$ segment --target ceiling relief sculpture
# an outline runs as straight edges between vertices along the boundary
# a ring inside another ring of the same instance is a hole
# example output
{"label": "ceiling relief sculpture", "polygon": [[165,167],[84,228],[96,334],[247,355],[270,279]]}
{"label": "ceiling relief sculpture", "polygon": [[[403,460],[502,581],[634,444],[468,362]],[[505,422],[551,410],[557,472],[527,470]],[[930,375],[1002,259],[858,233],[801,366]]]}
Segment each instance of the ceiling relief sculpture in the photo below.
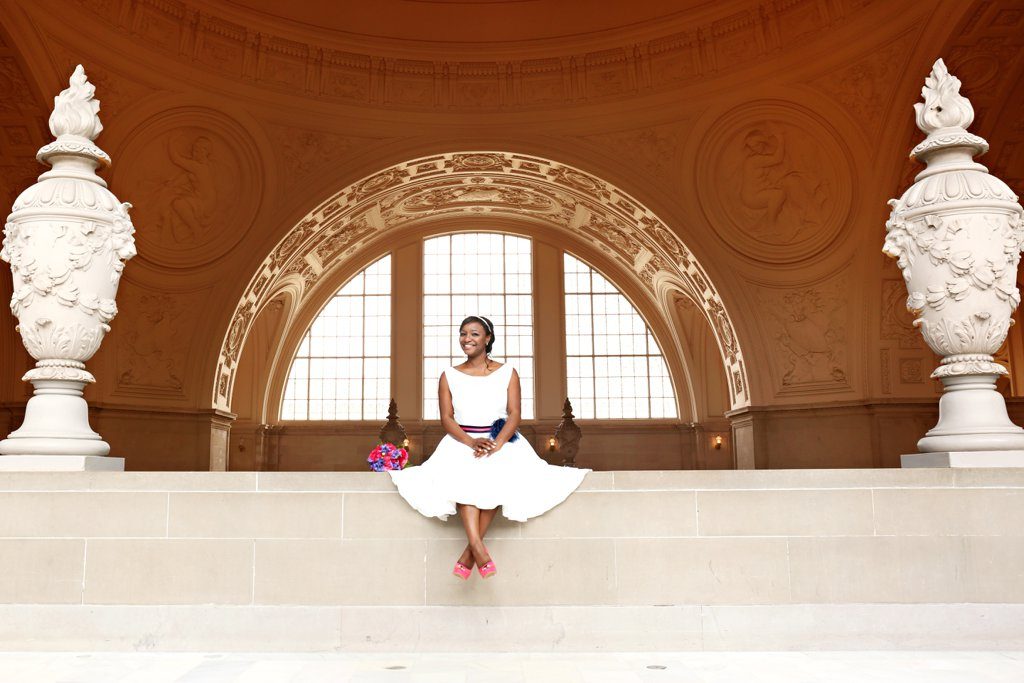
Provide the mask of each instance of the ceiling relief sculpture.
{"label": "ceiling relief sculpture", "polygon": [[224,115],[209,109],[175,109],[155,117],[138,127],[123,147],[121,172],[115,171],[115,180],[124,195],[130,197],[137,208],[133,214],[139,225],[140,259],[163,266],[183,268],[206,265],[222,256],[243,239],[259,207],[254,200],[262,196],[262,171],[253,142],[239,126]]}
{"label": "ceiling relief sculpture", "polygon": [[[4,95],[0,100],[0,200],[5,201],[5,206],[9,208],[24,188],[33,184],[38,176],[44,169],[35,158],[36,151],[52,139],[47,133],[46,123],[49,113],[36,99],[14,51],[5,44],[0,44],[0,90]],[[0,33],[0,43],[4,35]]]}
{"label": "ceiling relief sculpture", "polygon": [[437,155],[400,164],[351,185],[316,208],[279,242],[250,282],[236,309],[221,348],[213,399],[214,407],[229,408],[239,354],[256,312],[286,287],[305,297],[327,272],[341,265],[341,260],[385,233],[445,216],[470,215],[525,218],[582,238],[599,247],[629,271],[655,301],[660,301],[666,291],[680,291],[694,301],[714,329],[730,384],[732,406],[749,405],[749,387],[735,328],[715,287],[685,245],[656,216],[619,189],[580,170],[540,158],[501,152],[475,152]]}
{"label": "ceiling relief sculpture", "polygon": [[[375,37],[321,31],[311,43],[298,25],[285,21],[255,25],[232,4],[195,0],[136,0],[130,3],[79,0],[79,7],[131,38],[140,47],[233,79],[242,79],[264,88],[349,104],[418,109],[460,108],[481,110],[562,107],[627,98],[686,86],[703,77],[755,66],[793,40],[819,39],[842,24],[842,20],[871,0],[792,0],[745,5],[723,2],[716,18],[705,11],[697,18],[687,11],[675,11],[663,21],[652,21],[646,35],[624,44],[595,45],[578,37],[562,36],[563,49],[553,55],[550,45],[534,58],[507,59],[501,44],[476,43],[462,52],[473,56],[463,62],[421,46],[432,38],[425,30],[421,40],[383,40]],[[513,54],[529,54],[529,39],[517,42]],[[573,43],[593,46],[573,52]],[[275,12],[287,14],[288,8],[276,7]]]}
{"label": "ceiling relief sculpture", "polygon": [[682,144],[682,134],[687,124],[686,120],[670,124],[646,128],[582,136],[582,139],[592,143],[615,157],[632,160],[638,167],[643,169],[653,177],[663,179],[676,175],[675,167]]}
{"label": "ceiling relief sculpture", "polygon": [[898,87],[914,45],[914,39],[920,29],[916,28],[880,49],[876,49],[859,61],[849,66],[827,74],[814,81],[813,85],[827,93],[842,106],[869,136],[877,136],[885,123],[885,116],[890,106],[893,94]]}
{"label": "ceiling relief sculpture", "polygon": [[820,252],[834,240],[843,226],[851,208],[852,161],[834,133],[813,114],[794,105],[774,102],[761,102],[736,109],[717,120],[704,138],[695,173],[701,204],[710,225],[730,247],[751,259],[769,263],[789,263],[804,260]]}
{"label": "ceiling relief sculpture", "polygon": [[283,170],[281,183],[288,190],[300,185],[347,154],[380,141],[380,139],[343,135],[330,132],[303,129],[292,126],[276,124],[267,124],[267,131],[273,147],[280,155]]}

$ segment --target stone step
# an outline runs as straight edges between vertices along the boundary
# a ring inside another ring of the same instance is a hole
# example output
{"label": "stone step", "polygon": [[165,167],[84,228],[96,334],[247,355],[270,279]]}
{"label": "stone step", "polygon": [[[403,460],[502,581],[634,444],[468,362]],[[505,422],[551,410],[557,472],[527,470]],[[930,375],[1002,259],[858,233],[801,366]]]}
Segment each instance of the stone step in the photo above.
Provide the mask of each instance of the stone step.
{"label": "stone step", "polygon": [[[326,629],[311,641],[350,647],[365,627],[368,647],[387,647],[373,630],[415,628],[424,649],[452,647],[438,631],[447,620],[472,627],[494,623],[491,634],[536,629],[579,647],[589,627],[604,629],[596,641],[612,649],[631,649],[650,628],[666,629],[666,638],[688,648],[736,647],[739,638],[747,622],[762,624],[770,647],[812,648],[816,632],[824,643],[860,642],[869,648],[871,620],[902,619],[890,627],[915,643],[915,628],[942,614],[922,641],[944,648],[962,633],[961,650],[986,633],[1007,648],[1009,632],[1024,640],[1024,478],[1019,470],[917,470],[808,470],[737,472],[597,472],[560,506],[524,524],[497,517],[486,541],[500,571],[495,579],[460,581],[449,573],[465,542],[459,519],[425,519],[402,501],[385,473],[0,473],[0,620],[24,628],[8,648],[39,642],[61,649],[76,649],[75,628],[44,630],[47,619],[88,626],[83,633],[98,639],[117,614],[133,615],[158,643],[177,642],[161,630],[217,610],[254,629]],[[480,636],[480,651],[499,649],[499,639]],[[207,649],[233,649],[230,641],[205,644]]]}

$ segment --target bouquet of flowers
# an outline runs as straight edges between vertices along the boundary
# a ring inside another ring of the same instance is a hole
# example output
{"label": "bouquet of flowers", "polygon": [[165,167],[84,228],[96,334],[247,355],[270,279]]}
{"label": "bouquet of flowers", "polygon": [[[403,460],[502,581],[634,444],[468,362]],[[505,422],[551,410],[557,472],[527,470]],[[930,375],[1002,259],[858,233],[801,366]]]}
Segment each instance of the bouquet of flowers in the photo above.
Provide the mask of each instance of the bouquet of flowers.
{"label": "bouquet of flowers", "polygon": [[367,460],[370,466],[373,471],[381,472],[387,470],[398,470],[404,468],[408,461],[409,456],[406,449],[398,447],[390,443],[382,443],[375,447],[368,457]]}

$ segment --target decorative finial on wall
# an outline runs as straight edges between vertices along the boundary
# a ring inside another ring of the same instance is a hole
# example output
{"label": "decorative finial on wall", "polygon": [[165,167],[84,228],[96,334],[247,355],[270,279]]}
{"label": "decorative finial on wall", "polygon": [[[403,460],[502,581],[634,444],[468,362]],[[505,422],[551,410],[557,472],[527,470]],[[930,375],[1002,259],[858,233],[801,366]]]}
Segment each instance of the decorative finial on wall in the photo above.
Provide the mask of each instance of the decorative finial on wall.
{"label": "decorative finial on wall", "polygon": [[83,66],[78,64],[69,80],[69,87],[54,98],[54,110],[49,119],[49,129],[56,138],[62,135],[72,135],[94,140],[104,128],[98,116],[100,101],[94,99],[95,86],[88,81]]}
{"label": "decorative finial on wall", "polygon": [[931,73],[926,78],[922,93],[925,102],[914,104],[917,125],[922,132],[929,134],[945,128],[968,128],[974,120],[974,110],[969,100],[960,94],[961,81],[950,73],[940,57],[934,64]]}

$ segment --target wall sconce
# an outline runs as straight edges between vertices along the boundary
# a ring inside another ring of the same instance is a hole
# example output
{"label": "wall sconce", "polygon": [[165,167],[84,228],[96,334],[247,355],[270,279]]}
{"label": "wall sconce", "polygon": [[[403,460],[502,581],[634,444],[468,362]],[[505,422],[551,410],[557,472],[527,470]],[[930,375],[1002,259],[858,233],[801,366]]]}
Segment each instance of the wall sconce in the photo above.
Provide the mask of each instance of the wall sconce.
{"label": "wall sconce", "polygon": [[557,440],[553,437],[548,439],[548,451],[553,452],[557,450]]}
{"label": "wall sconce", "polygon": [[402,443],[402,447],[407,450],[409,450],[410,446],[410,442],[408,438],[405,438]]}
{"label": "wall sconce", "polygon": [[713,442],[713,448],[717,450],[721,450],[723,443],[723,439],[721,435],[715,435]]}

